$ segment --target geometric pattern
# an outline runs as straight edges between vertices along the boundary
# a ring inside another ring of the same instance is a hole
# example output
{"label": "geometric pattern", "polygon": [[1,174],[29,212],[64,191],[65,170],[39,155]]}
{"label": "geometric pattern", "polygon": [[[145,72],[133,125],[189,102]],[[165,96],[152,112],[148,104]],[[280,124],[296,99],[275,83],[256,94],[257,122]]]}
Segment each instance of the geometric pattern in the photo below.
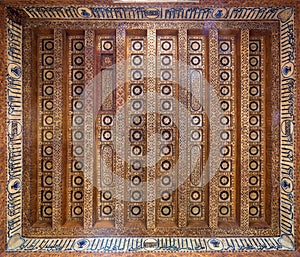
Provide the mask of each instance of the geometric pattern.
{"label": "geometric pattern", "polygon": [[[174,63],[183,50],[193,69],[188,71],[188,81],[192,97],[187,96],[191,111],[188,117],[188,149],[195,152],[189,156],[201,156],[196,173],[192,172],[188,182],[190,191],[184,193],[188,197],[186,213],[191,226],[214,218],[219,232],[208,238],[197,237],[201,231],[196,229],[192,237],[175,237],[171,240],[162,236],[139,238],[119,238],[107,234],[102,238],[93,237],[77,238],[55,238],[55,232],[61,233],[66,227],[56,227],[57,231],[43,230],[43,226],[57,226],[57,203],[52,200],[59,181],[53,175],[58,173],[56,159],[57,142],[51,137],[60,127],[52,107],[57,108],[59,78],[62,73],[55,62],[60,61],[52,45],[58,45],[57,31],[45,35],[37,33],[37,72],[38,98],[37,116],[38,129],[37,178],[37,214],[38,228],[23,228],[26,233],[22,235],[22,183],[23,177],[18,167],[23,159],[22,144],[24,139],[22,128],[26,121],[22,119],[24,99],[16,98],[23,93],[22,64],[22,41],[15,38],[22,38],[22,26],[12,19],[7,20],[8,46],[15,43],[15,48],[8,50],[7,82],[7,111],[8,169],[7,178],[8,222],[7,247],[8,251],[30,251],[34,250],[55,251],[168,251],[172,250],[181,251],[286,250],[294,250],[294,158],[294,94],[295,76],[294,71],[293,10],[285,7],[276,9],[261,9],[259,13],[253,8],[238,10],[234,8],[208,8],[209,12],[184,8],[177,14],[176,9],[160,8],[147,12],[146,19],[171,19],[178,20],[198,14],[198,20],[215,19],[217,27],[208,27],[209,34],[200,32],[199,24],[191,23],[186,31],[186,47],[178,48],[182,40],[175,31],[184,27],[165,25],[170,30],[157,29],[157,92],[156,105],[161,115],[155,120],[158,133],[157,146],[157,155],[161,160],[158,170],[159,185],[156,193],[160,196],[155,205],[155,216],[161,231],[168,231],[169,227],[176,228],[177,199],[183,193],[176,190],[175,174],[165,175],[163,170],[175,167],[178,143],[175,128],[169,125],[183,118],[175,111],[178,105],[169,94],[175,94],[179,100],[178,84],[174,83],[178,74]],[[137,36],[135,31],[144,27],[133,24],[134,30],[124,28],[126,41],[133,47],[126,53],[129,60],[126,67],[127,80],[126,95],[132,99],[126,122],[131,125],[125,138],[129,157],[126,173],[132,183],[125,189],[129,200],[125,205],[127,227],[137,221],[147,221],[149,208],[142,199],[145,193],[137,182],[147,179],[147,171],[143,167],[146,146],[144,138],[149,136],[143,119],[151,120],[139,111],[148,104],[144,94],[147,90],[145,79],[148,71],[144,64],[147,55],[149,39],[145,32]],[[67,65],[67,75],[63,78],[67,82],[65,92],[68,100],[64,108],[67,122],[63,135],[67,135],[66,153],[66,206],[65,219],[80,231],[84,231],[86,218],[84,213],[86,186],[83,173],[85,153],[81,143],[85,141],[80,121],[84,104],[78,97],[85,87],[85,62],[90,57],[84,49],[85,36],[80,32],[75,36],[74,28],[66,33],[68,59],[64,60]],[[113,218],[119,207],[114,202],[116,185],[112,177],[105,176],[114,172],[112,164],[118,161],[112,146],[116,140],[114,119],[117,96],[104,93],[110,91],[115,81],[106,80],[114,76],[110,69],[105,69],[100,80],[101,96],[106,95],[97,117],[97,146],[100,150],[98,160],[103,162],[97,171],[96,183],[102,183],[93,194],[97,201],[96,217],[108,231],[119,221]],[[96,70],[101,70],[115,63],[115,40],[120,35],[103,34],[106,19],[111,19],[128,11],[119,12],[115,10],[111,16],[107,16],[107,9],[87,7],[54,10],[49,7],[42,11],[33,7],[24,8],[33,22],[35,18],[47,19],[49,13],[55,17],[88,19],[94,17],[105,18],[96,41],[98,52]],[[220,116],[221,132],[218,136],[222,143],[218,149],[221,160],[218,174],[208,183],[214,188],[215,196],[208,189],[200,186],[204,162],[208,155],[207,143],[208,137],[206,112],[204,107],[209,93],[201,88],[200,76],[208,79],[220,99]],[[253,20],[269,19],[279,21],[280,36],[275,25],[264,23],[268,34],[254,34],[255,23],[243,30],[233,29],[225,35],[218,19],[223,18],[233,22],[249,18]],[[271,193],[265,183],[273,177],[280,164],[280,196],[281,205],[279,210],[280,236],[275,235],[268,227],[276,221],[276,214],[269,212]],[[243,236],[262,228],[255,238],[239,237],[223,237],[225,224],[238,224],[240,214],[249,220],[248,227],[237,228]],[[240,120],[250,129],[245,138],[241,138],[247,147],[240,171],[235,164],[239,162],[236,127]],[[280,130],[273,129],[269,116],[273,109],[267,109],[280,101]],[[277,144],[273,135],[280,141],[276,166],[270,168],[266,158],[273,158],[270,154]],[[280,63],[271,65],[264,59],[266,55],[272,57],[275,64],[278,47],[271,41],[280,43]],[[280,78],[280,89],[270,86],[267,76]],[[238,95],[239,79],[248,87],[247,94]],[[246,191],[250,193],[241,200],[240,189],[242,183],[248,184]],[[42,230],[42,237],[33,239],[25,235],[31,229],[34,234]],[[239,171],[249,175],[249,183],[240,181]],[[204,216],[213,208],[218,211],[210,217]],[[238,212],[239,208],[246,209],[248,214]],[[248,33],[249,41],[242,38]],[[25,78],[25,91],[29,83]],[[267,92],[266,88],[272,87],[272,92]],[[240,50],[242,61],[237,58]],[[25,161],[25,173],[29,169]],[[209,58],[211,67],[206,66]],[[150,25],[158,26],[151,20]],[[126,236],[126,228],[121,233]],[[211,50],[208,56],[207,47]],[[265,136],[270,134],[271,140]],[[194,95],[200,96],[193,100]]]}
{"label": "geometric pattern", "polygon": [[39,62],[38,67],[40,67],[39,73],[41,77],[38,80],[40,90],[39,95],[39,108],[41,108],[41,114],[39,124],[39,133],[41,136],[39,156],[39,169],[40,173],[38,176],[40,180],[40,186],[38,190],[40,197],[38,197],[40,208],[39,207],[40,213],[39,218],[48,222],[52,216],[52,196],[53,174],[53,126],[54,122],[53,111],[54,103],[53,105],[54,85],[54,43],[53,38],[42,37],[38,39],[39,49]]}
{"label": "geometric pattern", "polygon": [[69,187],[67,192],[68,198],[67,203],[68,207],[66,215],[67,215],[66,219],[70,222],[73,221],[81,223],[84,222],[82,218],[84,214],[83,200],[84,196],[84,162],[83,158],[84,152],[83,144],[84,140],[84,130],[83,132],[84,124],[84,104],[80,97],[85,87],[84,69],[85,65],[84,60],[85,60],[84,47],[84,38],[79,35],[68,35],[68,65],[69,69],[68,74],[69,74],[68,83],[69,81],[68,90],[69,99],[68,108],[68,168],[69,166],[68,175],[68,184],[72,185]]}
{"label": "geometric pattern", "polygon": [[188,150],[190,158],[188,165],[191,173],[190,177],[188,199],[189,199],[188,210],[189,210],[188,221],[195,226],[201,222],[206,222],[207,220],[205,213],[208,208],[208,186],[206,185],[205,170],[205,165],[203,165],[207,159],[207,152],[208,148],[206,148],[208,139],[207,136],[206,116],[205,111],[208,100],[206,96],[207,92],[206,88],[204,84],[207,79],[206,69],[207,59],[206,61],[207,55],[206,46],[208,38],[204,35],[198,35],[195,33],[188,36],[188,48],[189,74],[188,79],[189,89],[191,93],[188,97],[188,101],[190,106],[189,110],[188,125],[188,135],[189,139],[188,146]]}
{"label": "geometric pattern", "polygon": [[146,178],[146,171],[145,158],[147,146],[146,135],[146,123],[145,121],[147,118],[145,109],[146,107],[146,70],[147,43],[145,35],[134,35],[128,34],[127,42],[128,46],[128,51],[126,59],[128,60],[127,67],[127,79],[128,83],[126,89],[127,93],[128,113],[127,123],[129,124],[128,129],[128,153],[127,174],[128,178],[127,189],[125,186],[125,192],[129,195],[125,196],[127,217],[125,221],[129,224],[136,224],[136,226],[140,226],[140,222],[134,223],[130,223],[136,221],[140,221],[144,223],[146,219],[146,203],[145,199],[146,188],[145,184]]}
{"label": "geometric pattern", "polygon": [[115,133],[114,135],[115,123],[113,114],[114,108],[114,98],[113,85],[114,81],[112,80],[113,74],[112,68],[115,63],[115,37],[116,36],[102,33],[97,38],[97,73],[101,73],[101,77],[98,82],[100,86],[99,91],[99,95],[101,95],[100,105],[100,109],[98,113],[98,151],[97,153],[99,166],[97,172],[96,183],[95,181],[97,196],[95,203],[97,213],[95,221],[101,224],[106,224],[103,226],[111,226],[114,224],[115,202],[115,182],[113,176],[114,163],[115,155],[114,151]]}

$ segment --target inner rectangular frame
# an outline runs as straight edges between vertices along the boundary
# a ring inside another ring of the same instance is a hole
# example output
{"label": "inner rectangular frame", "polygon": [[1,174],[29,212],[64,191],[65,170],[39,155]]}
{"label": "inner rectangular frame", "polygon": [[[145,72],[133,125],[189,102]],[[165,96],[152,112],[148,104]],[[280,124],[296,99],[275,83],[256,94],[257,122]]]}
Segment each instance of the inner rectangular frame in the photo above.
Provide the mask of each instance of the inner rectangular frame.
{"label": "inner rectangular frame", "polygon": [[[282,78],[282,84],[285,80],[286,81],[288,80],[286,78]],[[288,128],[287,125],[289,122],[287,122],[283,123],[287,126],[284,128]],[[286,183],[284,184],[288,183],[286,182],[288,181],[284,180]],[[284,204],[286,204],[288,203],[284,202]],[[283,111],[284,115],[287,115],[284,113]],[[286,64],[286,63],[287,62],[283,63]],[[286,159],[282,158],[283,159],[285,160]],[[25,32],[26,34],[26,29]],[[284,227],[284,222],[283,225]],[[283,205],[285,206],[287,205]]]}
{"label": "inner rectangular frame", "polygon": [[[66,232],[60,232],[63,233],[68,233],[68,227],[72,226],[76,226],[77,228],[81,230],[81,233],[85,233],[85,229],[83,228],[84,222],[84,220],[82,216],[77,218],[73,218],[71,213],[70,215],[70,209],[77,208],[75,207],[79,205],[75,203],[75,205],[69,202],[71,189],[70,188],[70,184],[69,179],[68,179],[63,176],[65,175],[61,176],[62,181],[65,186],[61,189],[65,190],[64,188],[69,188],[69,193],[67,192],[63,193],[64,198],[62,202],[61,203],[61,207],[57,210],[57,214],[60,218],[61,217],[60,212],[68,211],[67,212],[67,213],[62,216],[61,224],[60,225],[58,224],[59,227],[61,227],[62,231],[65,230]],[[237,218],[240,217],[239,210],[240,209],[248,208],[243,206],[239,207],[239,194],[237,193],[236,199],[237,200],[233,200],[234,203],[236,201],[237,207],[234,207],[236,213],[236,217],[231,221],[225,218],[226,222],[224,223],[232,222],[231,226],[239,226],[239,222]],[[32,224],[27,226],[30,228],[33,224],[33,231],[37,231],[32,234],[33,235],[38,234],[42,232],[40,227],[42,226],[40,221],[31,223]],[[273,216],[272,214],[273,220],[271,228],[270,226],[270,232],[266,232],[271,234],[275,233],[276,234],[274,228],[276,227],[276,222],[274,222],[276,219],[276,210],[277,209],[273,208]],[[175,31],[176,27],[173,28],[170,33],[167,28],[161,32],[159,29],[157,33],[158,37],[159,37],[162,32],[163,32],[164,37],[169,38],[167,34],[171,33],[171,35],[176,35]],[[225,31],[227,32],[222,32],[230,35],[234,35],[232,36],[225,37],[229,39],[232,38],[237,38],[238,32],[236,31]],[[221,223],[215,227],[216,230],[218,226],[220,230],[221,231],[217,233],[226,233],[226,225]],[[243,175],[239,175],[236,173],[237,174],[232,176],[236,179],[236,184],[238,187],[240,183],[239,181]],[[204,227],[195,226],[201,228],[205,229],[204,230],[204,234],[202,235],[206,235],[214,232],[206,232],[206,230],[210,231],[210,227],[206,228],[205,223],[204,225],[203,223]],[[235,161],[231,164],[234,165],[239,165],[231,169],[235,170],[240,170],[239,166],[240,161]],[[73,35],[75,35],[75,32],[68,32],[67,30],[66,34],[66,38],[73,38]],[[105,230],[101,230],[100,222],[99,224],[95,226],[99,229],[97,233],[100,234],[106,233]],[[108,114],[113,114],[113,109],[111,110],[105,110],[107,109],[101,110],[102,115],[103,114],[107,113]],[[130,23],[126,24],[125,29],[127,32],[127,28],[136,28],[135,25],[131,25],[133,24]],[[62,101],[62,102],[66,102],[70,101],[69,105],[68,106],[73,104],[72,101],[74,100],[69,100],[70,96],[69,96],[63,100]],[[274,169],[277,167],[273,165],[272,164],[273,170],[273,176],[272,180],[277,180]],[[125,226],[121,231],[120,231],[121,230],[115,230],[119,232],[116,233],[127,234]],[[256,231],[256,229],[253,229],[251,233],[259,235],[259,233],[263,233],[262,230]],[[70,146],[64,146],[64,141],[62,141],[62,143],[60,147],[65,148],[63,147],[68,147],[68,149],[72,151],[72,145]],[[64,155],[63,159],[71,158],[70,157],[70,153],[66,156],[64,152],[62,150],[62,155]],[[24,202],[36,201],[35,197],[30,197],[29,200],[28,200]],[[214,26],[222,31],[222,28],[219,23]],[[245,116],[243,113],[234,115],[236,118],[234,119],[239,119],[239,115]],[[216,199],[211,198],[211,202],[212,204],[219,201]],[[85,40],[83,38],[83,33],[80,32],[76,32],[79,36],[81,33],[81,40]],[[38,207],[34,207],[35,203],[33,202],[31,209],[41,209]],[[214,213],[217,211],[214,209],[210,209],[209,211],[210,213]],[[235,233],[240,233],[244,233],[243,229],[240,230],[240,232],[237,231],[239,230],[235,230]],[[100,34],[105,36],[107,33],[103,30]],[[276,83],[273,83],[274,88],[271,90],[276,91]],[[63,124],[65,123],[65,119],[61,117],[60,119]],[[241,51],[236,49],[235,54],[236,56]],[[62,125],[64,131],[67,127],[69,130],[69,124],[66,128],[65,125]],[[164,227],[170,227],[166,223],[165,221],[164,224],[162,223]],[[48,224],[52,227],[52,228],[56,226],[56,225],[49,223]],[[239,68],[235,73],[238,75],[240,72]],[[62,112],[64,113],[68,110],[62,108]],[[277,191],[273,191],[273,195],[277,195]],[[220,40],[222,40],[223,36],[219,34]],[[247,168],[247,163],[246,166],[242,168],[244,170],[248,169]],[[216,221],[221,219],[219,217],[215,217]],[[234,154],[235,158],[239,158],[237,154]],[[265,223],[267,224],[271,224],[271,220]],[[234,99],[238,99],[240,97],[236,96],[235,95]],[[278,148],[273,145],[272,149],[276,149]],[[78,37],[74,37],[74,39],[78,40],[80,38]],[[74,76],[72,71],[70,75],[70,77]],[[167,230],[163,233],[166,235],[168,233]],[[278,205],[277,204],[275,199],[274,206]],[[68,172],[65,174],[72,174],[72,172]],[[192,27],[194,25],[189,24],[189,27]],[[40,195],[41,192],[37,192],[37,195]],[[91,55],[90,57],[86,57],[89,59],[92,59]],[[67,65],[63,67],[69,67],[69,63]],[[66,164],[61,164],[64,166],[62,167],[66,167]],[[68,208],[63,208],[63,206],[68,206]],[[109,233],[114,233],[112,229]],[[189,229],[186,233],[187,236],[189,232]],[[68,167],[72,166],[72,164],[69,164]],[[234,45],[238,46],[238,42]],[[237,62],[236,66],[238,67],[239,65]],[[27,113],[31,113],[30,109]],[[276,140],[273,140],[274,144],[275,144]],[[25,182],[25,184],[29,184],[29,182]],[[159,223],[156,227],[160,227]],[[274,98],[273,102],[277,101]],[[32,137],[30,137],[30,140],[33,140]],[[38,171],[40,166],[40,164],[37,169]],[[197,233],[201,234],[200,230]],[[160,25],[158,24],[158,28],[160,28]],[[85,191],[84,187],[83,189],[83,193]],[[183,228],[178,229],[182,231]],[[130,34],[131,33],[129,29],[129,36]],[[55,162],[57,159],[52,160]],[[144,231],[143,234],[148,232]],[[40,33],[38,30],[36,33]],[[30,50],[34,52],[34,49]],[[234,90],[238,92],[240,91],[238,90]],[[273,106],[277,106],[274,103]],[[266,162],[266,158],[262,158],[265,160]],[[32,193],[33,196],[36,193]],[[264,227],[261,224],[260,227]],[[213,196],[213,191],[211,193]],[[212,226],[212,231],[214,230]],[[66,168],[63,168],[64,171]],[[70,219],[70,222],[67,221]],[[84,29],[84,25],[82,25],[83,27]],[[169,27],[167,26],[165,25],[165,27]],[[186,29],[188,30],[188,26]],[[50,34],[54,32],[52,30],[52,32]],[[93,40],[92,38],[89,40]],[[29,84],[31,84],[30,82],[29,80]],[[62,90],[66,90],[64,89],[62,88]],[[64,93],[64,95],[68,95],[66,94]],[[34,98],[33,96],[33,100],[34,102]],[[68,176],[70,175],[66,175],[66,177]],[[38,215],[38,217],[40,216],[42,215]],[[208,225],[208,221],[206,221],[207,223]],[[273,229],[274,231],[272,232],[271,232]],[[196,27],[195,23],[194,26]],[[238,189],[235,190],[239,191]],[[55,234],[52,235],[53,237]],[[235,80],[238,81],[238,79]],[[127,86],[130,87],[130,85]],[[216,90],[219,91],[219,89]],[[274,111],[276,111],[275,108]],[[70,118],[67,119],[70,120]],[[28,126],[30,126],[29,123]],[[237,145],[236,142],[235,145]],[[85,169],[84,172],[86,172]],[[214,181],[211,182],[214,183]],[[79,224],[82,223],[82,225]],[[69,138],[68,141],[70,140]],[[125,191],[126,193],[126,188]],[[30,195],[25,195],[28,196]]]}

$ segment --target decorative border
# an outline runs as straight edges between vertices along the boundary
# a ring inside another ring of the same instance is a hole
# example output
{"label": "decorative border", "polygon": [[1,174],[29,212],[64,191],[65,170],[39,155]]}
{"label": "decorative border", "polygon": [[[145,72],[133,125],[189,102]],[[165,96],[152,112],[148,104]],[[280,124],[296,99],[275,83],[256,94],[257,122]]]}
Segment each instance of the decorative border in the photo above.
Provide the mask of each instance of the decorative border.
{"label": "decorative border", "polygon": [[21,187],[22,183],[23,159],[23,117],[22,110],[23,106],[22,97],[23,90],[22,79],[22,27],[8,18],[7,23],[7,79],[6,81],[7,85],[6,89],[7,129],[7,249],[12,249],[20,246],[24,239],[21,239],[22,231],[22,191]]}
{"label": "decorative border", "polygon": [[275,7],[255,8],[249,7],[227,8],[210,8],[193,6],[191,7],[172,7],[168,8],[164,7],[130,7],[122,6],[114,7],[108,6],[94,7],[96,6],[88,7],[68,6],[70,7],[25,7],[23,10],[27,13],[30,18],[40,18],[63,19],[98,19],[113,20],[117,19],[134,20],[146,20],[150,19],[155,20],[173,19],[180,20],[182,19],[187,20],[204,20],[215,19],[238,20],[282,20],[283,16],[288,16],[288,13],[293,11],[291,7]]}
{"label": "decorative border", "polygon": [[295,120],[294,114],[295,102],[295,52],[294,23],[294,11],[293,7],[241,8],[219,8],[183,7],[174,8],[154,7],[149,8],[143,7],[72,7],[27,7],[23,9],[30,18],[62,19],[99,19],[103,20],[122,19],[130,20],[143,19],[208,20],[214,19],[229,20],[260,20],[265,19],[279,21],[280,31],[280,51],[281,58],[280,62],[281,74],[280,80],[281,86],[280,100],[281,110],[280,121],[281,129],[280,142],[281,146],[280,153],[280,175],[281,179],[280,188],[280,237],[202,238],[143,238],[97,237],[80,239],[60,238],[47,239],[43,238],[22,238],[22,197],[23,141],[22,63],[22,27],[11,19],[7,19],[7,76],[6,99],[7,121],[7,235],[6,251],[78,251],[94,252],[159,251],[177,252],[196,251],[232,251],[295,250],[294,203],[294,167],[295,163],[294,150],[294,142]]}

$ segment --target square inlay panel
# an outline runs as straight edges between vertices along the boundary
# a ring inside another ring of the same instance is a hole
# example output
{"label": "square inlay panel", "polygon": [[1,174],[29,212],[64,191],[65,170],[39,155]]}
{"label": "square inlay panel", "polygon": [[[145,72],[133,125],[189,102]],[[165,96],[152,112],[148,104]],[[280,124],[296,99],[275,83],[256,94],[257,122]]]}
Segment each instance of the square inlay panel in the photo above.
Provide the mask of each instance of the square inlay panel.
{"label": "square inlay panel", "polygon": [[293,9],[287,7],[275,8],[177,8],[158,7],[139,9],[131,8],[69,7],[27,7],[21,10],[28,17],[22,25],[12,17],[7,20],[8,50],[7,82],[8,158],[8,247],[12,251],[54,250],[61,251],[163,251],[168,250],[185,251],[294,250],[294,169],[294,54]]}

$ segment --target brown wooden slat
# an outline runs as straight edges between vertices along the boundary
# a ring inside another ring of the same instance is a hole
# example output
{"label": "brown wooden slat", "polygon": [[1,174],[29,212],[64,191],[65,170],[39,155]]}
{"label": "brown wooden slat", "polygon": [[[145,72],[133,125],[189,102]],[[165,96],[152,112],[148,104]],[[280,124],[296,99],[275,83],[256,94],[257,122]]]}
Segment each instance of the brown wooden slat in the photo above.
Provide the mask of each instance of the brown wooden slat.
{"label": "brown wooden slat", "polygon": [[249,202],[244,200],[248,198],[249,192],[248,188],[249,178],[249,153],[248,155],[249,147],[249,110],[249,74],[249,30],[243,29],[241,32],[241,153],[245,153],[241,155],[241,188],[242,188],[240,197],[241,197],[240,201],[242,202],[241,207],[240,217],[241,223],[241,227],[247,228],[249,224]]}
{"label": "brown wooden slat", "polygon": [[189,174],[191,171],[187,170],[188,164],[188,160],[187,155],[189,154],[187,151],[187,145],[189,134],[188,128],[189,116],[188,108],[187,93],[186,89],[188,89],[187,80],[187,50],[188,46],[187,29],[179,29],[178,34],[178,76],[179,87],[178,92],[178,113],[179,137],[178,141],[179,147],[178,170],[178,176],[177,187],[178,193],[177,222],[178,227],[186,227],[188,223],[188,217],[189,213],[188,206],[188,188]]}
{"label": "brown wooden slat", "polygon": [[84,138],[85,136],[84,145],[84,228],[91,228],[94,222],[93,203],[93,187],[94,185],[93,176],[95,169],[95,138],[94,125],[96,120],[95,109],[95,100],[94,98],[95,84],[93,84],[94,74],[94,54],[95,30],[86,30],[85,33],[85,83],[84,108]]}
{"label": "brown wooden slat", "polygon": [[219,122],[219,118],[220,116],[218,110],[219,107],[214,100],[217,100],[216,95],[218,91],[218,81],[219,77],[218,60],[218,31],[212,28],[209,32],[209,53],[210,51],[209,60],[210,73],[209,76],[210,89],[209,100],[209,107],[208,116],[210,124],[211,124],[209,134],[210,132],[210,148],[212,148],[209,157],[210,175],[209,196],[209,226],[213,229],[217,228],[218,224],[218,194],[216,194],[218,186],[218,182],[216,174],[218,172],[219,164],[217,161],[220,158],[216,158],[219,153],[218,149],[218,144],[216,136],[219,134],[216,127]]}
{"label": "brown wooden slat", "polygon": [[125,158],[124,135],[126,134],[125,129],[125,114],[123,109],[125,101],[125,46],[125,31],[124,27],[119,26],[116,30],[116,95],[116,114],[115,123],[117,128],[115,133],[116,139],[116,149],[117,153],[116,160],[116,172],[115,170],[116,178],[115,182],[116,184],[116,195],[115,218],[115,227],[118,229],[123,229],[125,220],[124,207],[124,202],[125,164]]}
{"label": "brown wooden slat", "polygon": [[55,77],[54,88],[54,96],[53,100],[54,104],[53,118],[54,126],[53,130],[54,134],[53,141],[53,193],[52,228],[60,228],[62,221],[62,216],[61,214],[63,206],[62,205],[62,181],[63,159],[65,156],[63,152],[62,125],[63,115],[63,94],[61,84],[63,73],[62,65],[64,48],[63,46],[65,42],[63,40],[64,36],[64,32],[57,28],[54,32],[54,61],[55,65],[54,70]]}
{"label": "brown wooden slat", "polygon": [[156,44],[156,29],[147,29],[147,67],[148,65],[147,79],[146,84],[147,82],[147,138],[150,136],[155,139],[147,142],[147,153],[148,151],[147,160],[147,204],[146,202],[147,218],[146,225],[148,229],[154,229],[156,225],[156,208],[155,204],[156,194],[156,145],[156,138],[152,136],[156,134],[156,106],[152,103],[156,103]]}

